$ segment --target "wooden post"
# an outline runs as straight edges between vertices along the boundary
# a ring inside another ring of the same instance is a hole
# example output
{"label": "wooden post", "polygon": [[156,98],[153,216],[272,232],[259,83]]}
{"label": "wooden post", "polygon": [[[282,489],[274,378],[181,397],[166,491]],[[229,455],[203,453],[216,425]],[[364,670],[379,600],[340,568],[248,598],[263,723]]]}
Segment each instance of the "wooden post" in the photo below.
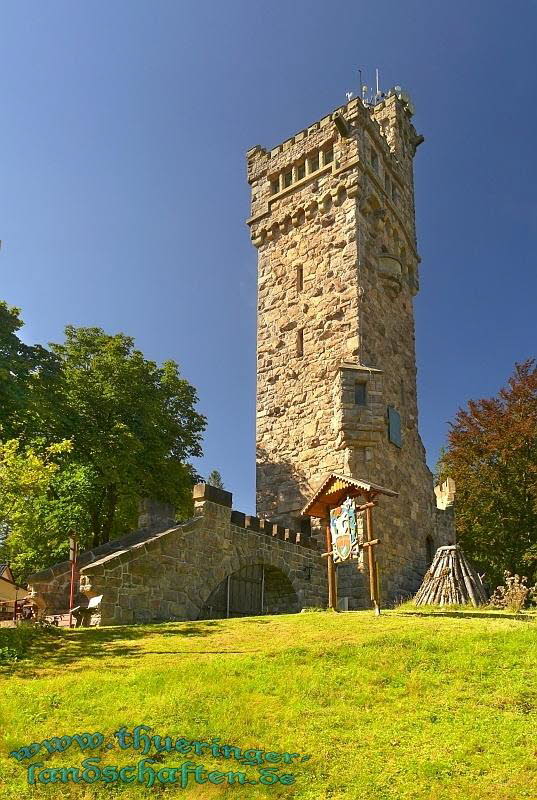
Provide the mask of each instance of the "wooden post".
{"label": "wooden post", "polygon": [[77,543],[73,535],[69,539],[70,549],[71,571],[70,584],[69,616],[69,628],[72,628],[72,619],[73,617],[72,612],[74,600],[74,589],[76,570],[77,548]]}
{"label": "wooden post", "polygon": [[[380,614],[379,586],[378,583],[378,571],[375,553],[375,546],[371,545],[367,547],[368,555],[370,590],[371,599],[373,603],[376,615]],[[373,539],[372,505],[369,505],[365,510],[366,514],[366,536],[367,542],[371,543]]]}
{"label": "wooden post", "polygon": [[326,510],[326,525],[325,529],[326,535],[326,547],[328,554],[329,552],[327,565],[328,575],[328,607],[337,611],[337,593],[335,577],[335,568],[332,554],[332,547],[330,525],[330,509],[327,505]]}

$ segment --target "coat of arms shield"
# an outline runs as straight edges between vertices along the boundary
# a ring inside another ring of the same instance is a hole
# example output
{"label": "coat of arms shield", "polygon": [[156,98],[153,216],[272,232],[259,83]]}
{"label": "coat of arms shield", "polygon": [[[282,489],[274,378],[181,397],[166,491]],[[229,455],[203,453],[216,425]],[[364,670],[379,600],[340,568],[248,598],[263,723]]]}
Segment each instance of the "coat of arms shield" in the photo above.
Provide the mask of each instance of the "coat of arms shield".
{"label": "coat of arms shield", "polygon": [[339,506],[331,510],[330,515],[330,525],[334,562],[346,561],[352,555],[356,555],[358,542],[355,504],[353,498],[348,498]]}

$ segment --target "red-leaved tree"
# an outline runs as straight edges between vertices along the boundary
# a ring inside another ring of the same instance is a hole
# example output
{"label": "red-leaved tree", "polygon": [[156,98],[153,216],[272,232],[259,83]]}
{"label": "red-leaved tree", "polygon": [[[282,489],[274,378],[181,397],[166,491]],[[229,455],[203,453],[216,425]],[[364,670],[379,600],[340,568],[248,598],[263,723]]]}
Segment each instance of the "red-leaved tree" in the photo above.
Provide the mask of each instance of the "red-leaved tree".
{"label": "red-leaved tree", "polygon": [[535,358],[517,365],[507,385],[495,397],[469,402],[466,409],[459,409],[448,436],[448,447],[442,456],[441,473],[443,477],[451,476],[456,482],[456,519],[458,539],[465,551],[486,574],[486,578],[493,586],[503,581],[504,570],[528,576],[533,582],[537,577],[537,368]]}

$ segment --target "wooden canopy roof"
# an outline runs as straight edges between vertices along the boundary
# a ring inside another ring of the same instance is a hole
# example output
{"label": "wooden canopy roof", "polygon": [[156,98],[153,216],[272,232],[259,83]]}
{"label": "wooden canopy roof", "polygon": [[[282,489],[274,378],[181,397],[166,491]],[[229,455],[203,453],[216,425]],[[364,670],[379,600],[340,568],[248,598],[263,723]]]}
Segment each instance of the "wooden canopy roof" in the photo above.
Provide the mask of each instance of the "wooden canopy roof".
{"label": "wooden canopy roof", "polygon": [[302,515],[322,518],[326,516],[327,505],[331,508],[340,504],[345,498],[363,496],[369,501],[380,495],[392,497],[398,497],[398,492],[388,489],[367,481],[335,473],[331,473],[325,478],[317,491],[302,511]]}

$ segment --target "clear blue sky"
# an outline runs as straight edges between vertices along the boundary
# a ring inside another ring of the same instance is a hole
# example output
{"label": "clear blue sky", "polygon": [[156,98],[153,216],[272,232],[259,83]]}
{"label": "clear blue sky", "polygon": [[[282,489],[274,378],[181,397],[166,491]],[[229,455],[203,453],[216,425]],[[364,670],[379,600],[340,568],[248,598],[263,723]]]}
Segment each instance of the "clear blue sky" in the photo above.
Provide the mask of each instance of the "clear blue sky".
{"label": "clear blue sky", "polygon": [[158,361],[174,358],[199,392],[199,407],[209,419],[203,458],[197,465],[202,474],[218,467],[240,511],[254,510],[254,438],[256,253],[244,222],[248,215],[249,193],[245,175],[245,150],[256,144],[271,147],[345,102],[345,91],[357,89],[359,66],[371,83],[377,66],[385,89],[397,83],[409,89],[416,107],[415,126],[426,137],[415,160],[418,242],[421,255],[421,291],[415,303],[421,432],[432,467],[457,407],[471,398],[494,394],[507,379],[515,362],[536,354],[537,155],[537,7],[534,1],[356,0],[262,2],[258,0],[31,2],[2,2],[0,169],[0,298],[23,309],[27,342],[60,341],[64,324],[93,325],[130,334],[147,356]]}

